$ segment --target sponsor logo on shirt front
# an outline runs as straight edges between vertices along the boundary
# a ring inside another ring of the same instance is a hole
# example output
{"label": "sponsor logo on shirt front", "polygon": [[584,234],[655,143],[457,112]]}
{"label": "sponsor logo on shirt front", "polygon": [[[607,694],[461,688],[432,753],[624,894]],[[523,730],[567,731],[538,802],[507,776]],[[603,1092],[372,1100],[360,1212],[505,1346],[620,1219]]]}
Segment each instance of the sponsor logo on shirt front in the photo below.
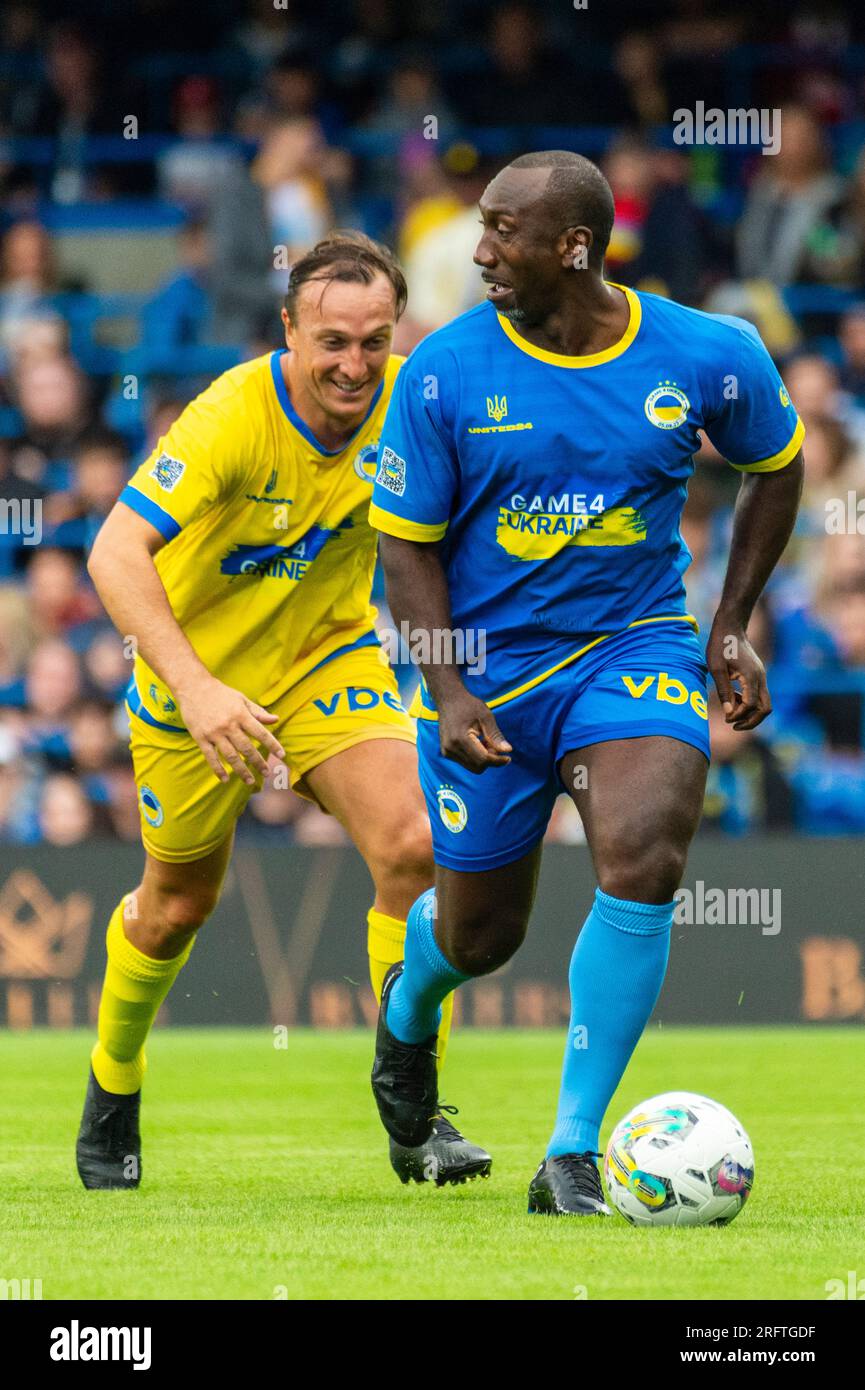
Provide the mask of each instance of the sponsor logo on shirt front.
{"label": "sponsor logo on shirt front", "polygon": [[507,395],[496,395],[486,397],[486,408],[488,418],[494,420],[496,424],[488,425],[468,426],[466,431],[470,434],[485,434],[515,432],[534,429],[531,421],[522,421],[501,423],[508,414],[508,402]]}
{"label": "sponsor logo on shirt front", "polygon": [[533,429],[533,422],[516,422],[497,425],[467,427],[468,434],[486,434],[510,432],[529,430]]}
{"label": "sponsor logo on shirt front", "polygon": [[255,545],[238,543],[224,555],[220,563],[220,574],[232,576],[250,576],[295,581],[301,580],[327,543],[354,526],[350,514],[335,528],[322,527],[315,524],[301,537],[290,546],[268,543]]}
{"label": "sponsor logo on shirt front", "polygon": [[646,520],[639,510],[628,506],[606,507],[604,494],[567,493],[548,497],[513,494],[498,510],[496,541],[512,557],[524,561],[548,560],[566,546],[618,547],[643,542],[647,533]]}

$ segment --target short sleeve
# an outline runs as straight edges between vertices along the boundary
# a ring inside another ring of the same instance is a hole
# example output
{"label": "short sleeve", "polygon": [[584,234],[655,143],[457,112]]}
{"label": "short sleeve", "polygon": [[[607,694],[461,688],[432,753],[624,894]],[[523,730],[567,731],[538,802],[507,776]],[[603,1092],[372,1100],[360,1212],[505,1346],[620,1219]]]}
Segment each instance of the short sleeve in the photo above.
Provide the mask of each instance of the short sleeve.
{"label": "short sleeve", "polygon": [[801,448],[805,431],[771,358],[754,330],[743,325],[739,332],[739,353],[736,367],[717,374],[718,390],[714,410],[706,415],[705,428],[711,442],[721,455],[738,471],[758,473],[776,471],[786,466]]}
{"label": "short sleeve", "polygon": [[442,376],[432,370],[426,372],[411,357],[398,375],[384,424],[379,449],[379,462],[369,514],[370,525],[375,529],[405,540],[433,542],[443,538],[449,523],[457,482],[457,463],[452,437],[442,418],[439,399]]}
{"label": "short sleeve", "polygon": [[236,488],[242,474],[242,436],[224,403],[208,400],[208,391],[187,406],[147,459],[141,464],[121,493],[119,500],[145,518],[169,541]]}

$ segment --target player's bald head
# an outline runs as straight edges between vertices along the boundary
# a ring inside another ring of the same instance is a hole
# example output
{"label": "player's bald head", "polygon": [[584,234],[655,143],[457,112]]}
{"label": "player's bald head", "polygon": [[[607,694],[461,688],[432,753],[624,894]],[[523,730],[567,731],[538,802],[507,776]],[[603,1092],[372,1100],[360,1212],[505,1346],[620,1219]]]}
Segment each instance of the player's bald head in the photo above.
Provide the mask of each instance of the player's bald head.
{"label": "player's bald head", "polygon": [[555,150],[529,153],[513,160],[494,180],[488,192],[515,194],[509,190],[521,191],[524,205],[537,204],[536,211],[547,221],[552,235],[567,227],[584,226],[592,232],[592,238],[587,260],[592,268],[601,268],[609,241],[614,219],[614,200],[609,184],[600,170],[592,161],[574,152]]}

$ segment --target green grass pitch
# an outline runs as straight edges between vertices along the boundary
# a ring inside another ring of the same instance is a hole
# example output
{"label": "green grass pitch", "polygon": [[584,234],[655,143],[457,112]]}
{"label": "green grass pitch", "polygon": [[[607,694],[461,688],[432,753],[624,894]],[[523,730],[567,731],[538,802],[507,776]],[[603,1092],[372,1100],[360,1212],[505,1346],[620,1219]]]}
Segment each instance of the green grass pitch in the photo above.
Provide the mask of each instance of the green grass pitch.
{"label": "green grass pitch", "polygon": [[43,1299],[553,1299],[826,1299],[825,1281],[864,1271],[861,1093],[865,1064],[865,1031],[857,1029],[653,1029],[644,1037],[609,1110],[601,1141],[629,1106],[661,1090],[687,1089],[706,1093],[732,1108],[750,1132],[756,1155],[755,1187],[748,1205],[732,1225],[718,1229],[637,1231],[617,1216],[606,1221],[528,1217],[525,1190],[551,1130],[563,1038],[553,1032],[457,1032],[445,1072],[444,1097],[460,1105],[459,1124],[494,1153],[492,1177],[449,1190],[401,1185],[391,1171],[368,1083],[372,1037],[360,1032],[291,1032],[283,1050],[268,1031],[158,1031],[151,1040],[143,1113],[143,1184],[134,1193],[86,1193],[77,1182],[73,1150],[91,1039],[83,1031],[0,1034],[0,1278],[41,1279]]}

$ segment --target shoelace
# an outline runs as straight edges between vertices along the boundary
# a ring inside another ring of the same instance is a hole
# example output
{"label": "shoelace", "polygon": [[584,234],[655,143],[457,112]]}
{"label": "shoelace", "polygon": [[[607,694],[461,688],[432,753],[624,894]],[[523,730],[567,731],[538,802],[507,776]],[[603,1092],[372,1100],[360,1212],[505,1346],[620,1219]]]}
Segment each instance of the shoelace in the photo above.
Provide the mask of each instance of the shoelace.
{"label": "shoelace", "polygon": [[562,1155],[558,1157],[559,1164],[563,1167],[574,1189],[580,1194],[603,1199],[603,1193],[598,1169],[592,1159],[604,1157],[602,1154],[591,1151],[580,1153]]}
{"label": "shoelace", "polygon": [[447,1118],[447,1114],[455,1115],[459,1113],[458,1107],[441,1103],[438,1112],[435,1117],[435,1139],[448,1143],[463,1142],[463,1136]]}

